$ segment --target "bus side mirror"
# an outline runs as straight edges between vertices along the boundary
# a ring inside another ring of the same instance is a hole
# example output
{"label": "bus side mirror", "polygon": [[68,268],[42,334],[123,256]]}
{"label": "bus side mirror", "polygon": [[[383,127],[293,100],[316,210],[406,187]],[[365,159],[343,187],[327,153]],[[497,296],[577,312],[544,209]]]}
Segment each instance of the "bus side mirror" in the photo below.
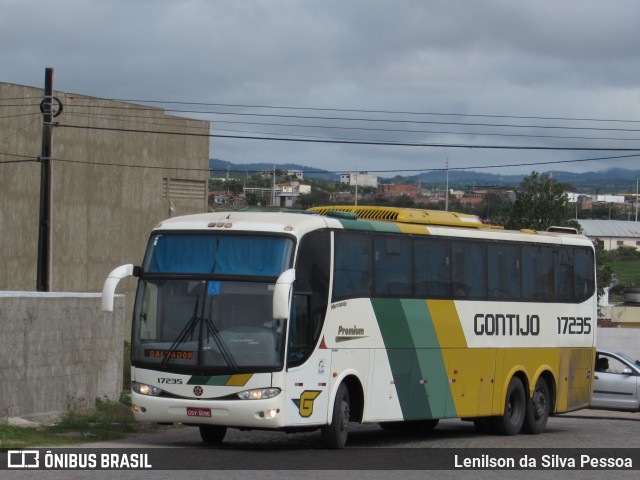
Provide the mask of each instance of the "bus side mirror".
{"label": "bus side mirror", "polygon": [[137,274],[138,269],[131,264],[123,265],[113,270],[108,276],[103,286],[102,297],[102,312],[113,312],[115,292],[116,287],[120,281],[122,279],[128,276],[134,275],[134,270]]}
{"label": "bus side mirror", "polygon": [[288,318],[291,308],[291,301],[293,288],[293,284],[295,280],[295,269],[290,269],[283,272],[279,277],[276,282],[273,294],[273,320],[284,319]]}

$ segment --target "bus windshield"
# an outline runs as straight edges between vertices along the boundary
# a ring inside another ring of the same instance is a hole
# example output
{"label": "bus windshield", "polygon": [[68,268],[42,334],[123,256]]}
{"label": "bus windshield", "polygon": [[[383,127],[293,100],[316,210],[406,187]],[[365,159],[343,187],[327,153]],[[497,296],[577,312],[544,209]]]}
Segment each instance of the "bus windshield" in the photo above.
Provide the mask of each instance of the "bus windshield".
{"label": "bus windshield", "polygon": [[290,265],[293,243],[291,239],[281,237],[238,235],[169,234],[167,235],[156,235],[151,238],[143,266],[144,273],[203,274],[261,276],[276,277]]}
{"label": "bus windshield", "polygon": [[272,317],[274,283],[278,275],[290,266],[293,240],[282,237],[231,235],[169,235],[152,236],[143,265],[134,314],[132,342],[132,364],[136,366],[170,371],[217,374],[263,371],[277,371],[283,367],[284,325]]}

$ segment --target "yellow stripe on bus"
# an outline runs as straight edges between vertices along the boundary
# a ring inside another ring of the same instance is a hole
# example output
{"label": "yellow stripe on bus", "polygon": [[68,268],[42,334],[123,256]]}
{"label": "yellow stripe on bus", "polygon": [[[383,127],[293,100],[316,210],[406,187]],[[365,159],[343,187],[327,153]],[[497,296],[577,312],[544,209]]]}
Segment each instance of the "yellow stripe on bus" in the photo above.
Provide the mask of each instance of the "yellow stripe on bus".
{"label": "yellow stripe on bus", "polygon": [[467,348],[467,344],[458,314],[453,300],[427,300],[427,304],[438,339],[439,344],[441,349],[450,348]]}
{"label": "yellow stripe on bus", "polygon": [[250,379],[253,375],[254,374],[235,374],[230,377],[225,384],[225,386],[244,386]]}
{"label": "yellow stripe on bus", "polygon": [[519,375],[526,379],[528,386],[527,394],[530,398],[535,388],[535,383],[543,373],[547,378],[554,398],[554,404],[550,406],[552,412],[566,412],[587,406],[589,402],[593,373],[593,348],[468,348],[457,310],[452,300],[427,300],[427,304],[442,353],[449,385],[457,416],[462,417],[493,415],[501,415],[504,411],[506,393],[510,379],[515,375]]}

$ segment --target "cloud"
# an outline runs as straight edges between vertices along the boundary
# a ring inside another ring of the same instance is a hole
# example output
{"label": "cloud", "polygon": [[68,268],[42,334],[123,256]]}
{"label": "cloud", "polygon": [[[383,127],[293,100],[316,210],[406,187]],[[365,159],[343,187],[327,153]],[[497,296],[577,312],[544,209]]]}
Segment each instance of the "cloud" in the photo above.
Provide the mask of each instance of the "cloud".
{"label": "cloud", "polygon": [[[629,0],[616,1],[615,7],[600,1],[504,0],[465,1],[279,0],[109,0],[63,0],[45,3],[34,0],[0,0],[0,60],[4,66],[1,81],[41,86],[47,65],[55,68],[55,88],[65,91],[110,98],[410,112],[463,114],[469,117],[342,112],[320,115],[316,110],[298,111],[299,115],[393,119],[397,123],[368,122],[272,117],[237,117],[207,114],[222,135],[226,130],[392,141],[554,146],[640,147],[639,124],[622,123],[476,117],[482,115],[636,120],[640,118],[640,54],[639,3]],[[595,156],[584,152],[530,152],[406,147],[302,144],[213,138],[212,156],[235,162],[291,162],[334,170],[347,169],[380,170],[391,165],[404,168],[443,164],[446,159],[465,165],[544,161]],[[632,160],[566,164],[566,168],[580,170],[633,165]],[[531,128],[407,123],[411,120],[526,125]],[[278,126],[273,123],[351,127],[342,129]],[[227,124],[218,122],[233,120],[272,123],[268,125]],[[258,113],[257,109],[227,107],[227,112]],[[537,125],[567,127],[563,130],[532,128]],[[292,111],[263,110],[259,113],[296,114]],[[421,130],[416,133],[381,130]],[[569,130],[586,126],[595,130]]]}

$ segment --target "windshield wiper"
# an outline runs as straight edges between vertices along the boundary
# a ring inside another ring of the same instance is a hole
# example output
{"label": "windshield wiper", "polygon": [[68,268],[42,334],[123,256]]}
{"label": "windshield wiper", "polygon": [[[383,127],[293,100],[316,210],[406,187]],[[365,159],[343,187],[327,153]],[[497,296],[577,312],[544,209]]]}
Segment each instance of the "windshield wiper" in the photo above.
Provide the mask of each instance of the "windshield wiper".
{"label": "windshield wiper", "polygon": [[[203,340],[203,326],[206,325],[207,329],[207,333],[211,332],[214,340],[223,358],[227,364],[232,370],[237,371],[238,367],[233,356],[226,345],[220,337],[219,332],[213,321],[207,316],[203,315],[200,319],[201,323],[200,335],[199,352],[200,357],[202,360],[204,347]],[[210,300],[209,314],[211,314],[213,310],[212,305],[213,300]]]}
{"label": "windshield wiper", "polygon": [[194,311],[192,316],[170,347],[167,354],[162,360],[161,365],[166,366],[171,358],[171,353],[175,352],[180,344],[185,343],[187,337],[191,336],[191,339],[193,339],[193,335],[195,328],[198,324],[199,320],[197,313],[199,302],[200,297],[198,294],[194,307]]}
{"label": "windshield wiper", "polygon": [[[211,332],[215,343],[218,348],[223,359],[229,368],[235,371],[238,371],[238,366],[228,348],[221,339],[218,330],[210,318],[204,316],[204,311],[199,317],[198,311],[200,296],[198,294],[194,307],[194,311],[192,316],[170,347],[167,354],[162,360],[161,365],[166,366],[172,358],[170,354],[176,351],[181,344],[186,342],[187,338],[193,339],[196,327],[200,325],[198,344],[199,366],[203,366],[204,358],[204,338],[203,331],[205,324],[207,328],[207,332]],[[202,303],[204,308],[205,302]]]}

